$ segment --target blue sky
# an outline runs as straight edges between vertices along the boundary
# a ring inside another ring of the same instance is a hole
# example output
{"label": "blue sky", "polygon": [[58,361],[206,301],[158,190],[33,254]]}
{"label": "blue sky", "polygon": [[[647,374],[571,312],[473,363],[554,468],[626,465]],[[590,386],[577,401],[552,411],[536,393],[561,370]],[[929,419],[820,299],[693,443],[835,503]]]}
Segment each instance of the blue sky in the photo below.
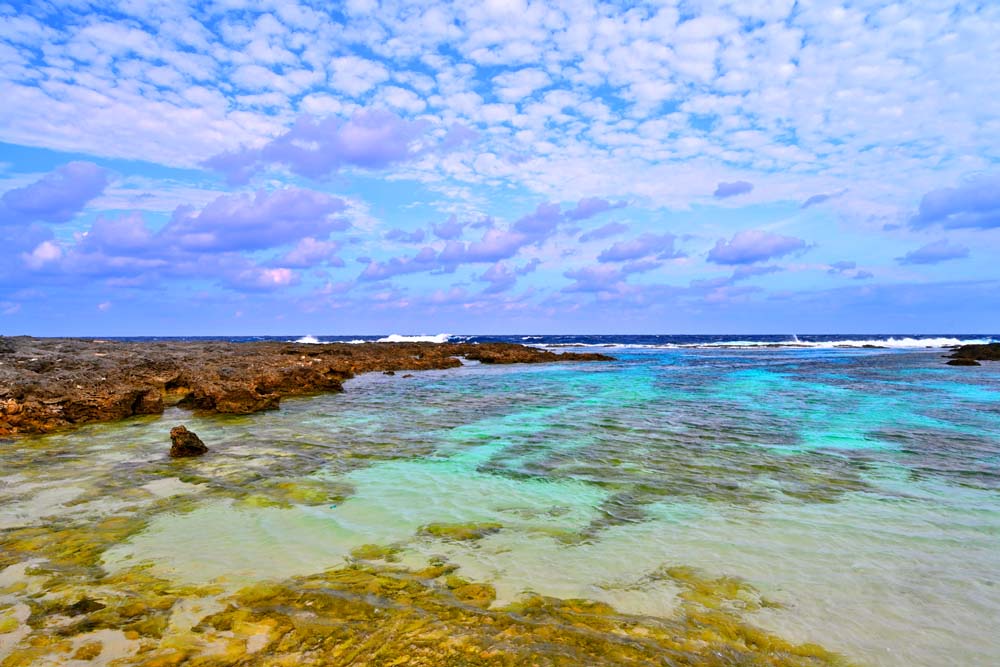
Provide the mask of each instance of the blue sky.
{"label": "blue sky", "polygon": [[483,3],[254,1],[71,0],[0,5],[0,333],[48,335],[455,333],[631,333],[997,332],[1000,324],[1000,7],[995,2],[815,2],[769,1],[626,3],[488,1]]}

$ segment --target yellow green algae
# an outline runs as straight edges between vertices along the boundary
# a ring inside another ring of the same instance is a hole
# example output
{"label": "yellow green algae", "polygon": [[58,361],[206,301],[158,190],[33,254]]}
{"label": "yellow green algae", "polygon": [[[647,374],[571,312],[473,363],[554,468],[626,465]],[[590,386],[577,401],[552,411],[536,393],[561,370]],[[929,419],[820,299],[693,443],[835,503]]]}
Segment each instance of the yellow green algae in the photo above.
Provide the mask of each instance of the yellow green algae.
{"label": "yellow green algae", "polygon": [[[351,550],[341,566],[319,573],[255,583],[236,589],[224,583],[186,584],[157,574],[151,562],[109,570],[102,559],[106,550],[143,534],[151,517],[165,511],[191,513],[207,498],[225,498],[251,512],[286,511],[285,505],[328,500],[345,488],[312,481],[302,486],[271,482],[258,485],[252,493],[200,488],[197,493],[171,483],[143,490],[117,515],[74,521],[70,515],[61,516],[50,526],[21,526],[0,532],[0,648],[0,667],[58,665],[73,661],[110,665],[580,665],[845,665],[840,657],[810,645],[796,645],[752,626],[741,615],[760,606],[753,588],[729,578],[707,578],[690,569],[665,567],[648,575],[649,582],[669,577],[686,590],[676,616],[658,617],[620,613],[607,603],[580,599],[564,599],[528,593],[500,605],[492,583],[464,578],[458,565],[436,558],[417,568],[397,564],[402,545],[363,544]],[[497,522],[425,524],[417,534],[446,543],[475,541],[502,529]],[[115,482],[105,479],[102,488],[108,492]]]}
{"label": "yellow green algae", "polygon": [[[71,657],[80,661],[106,657],[112,665],[578,665],[583,664],[638,665],[642,664],[813,666],[846,664],[841,658],[812,645],[793,645],[747,624],[728,608],[742,604],[751,588],[727,581],[704,579],[691,571],[656,576],[680,576],[706,599],[689,601],[675,618],[656,618],[618,613],[606,603],[528,595],[509,605],[493,608],[493,587],[460,578],[449,564],[438,562],[418,571],[397,567],[355,564],[304,577],[254,584],[228,594],[212,586],[178,586],[138,568],[70,586],[56,574],[42,585],[47,592],[24,600],[31,610],[28,633],[0,660],[0,667],[57,664]],[[95,596],[81,601],[77,587]]]}
{"label": "yellow green algae", "polygon": [[444,539],[463,541],[474,541],[498,532],[502,529],[502,524],[495,522],[475,522],[471,523],[433,523],[423,526],[420,530],[421,534]]}
{"label": "yellow green algae", "polygon": [[351,550],[350,557],[355,560],[364,561],[373,561],[382,560],[388,562],[395,562],[399,560],[398,555],[400,551],[399,547],[391,545],[363,544]]}

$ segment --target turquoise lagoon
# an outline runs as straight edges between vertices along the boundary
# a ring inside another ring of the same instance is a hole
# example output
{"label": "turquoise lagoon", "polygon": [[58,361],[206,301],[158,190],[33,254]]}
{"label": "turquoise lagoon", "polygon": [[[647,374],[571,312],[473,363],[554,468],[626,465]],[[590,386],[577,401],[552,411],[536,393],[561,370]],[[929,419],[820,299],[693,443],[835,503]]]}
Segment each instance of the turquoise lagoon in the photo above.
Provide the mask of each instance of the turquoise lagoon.
{"label": "turquoise lagoon", "polygon": [[[225,607],[225,596],[249,584],[286,581],[354,563],[359,548],[391,550],[393,566],[415,569],[446,561],[463,579],[492,585],[497,609],[531,594],[603,602],[625,614],[668,619],[684,605],[683,588],[676,578],[651,576],[666,567],[692,568],[705,578],[734,577],[770,602],[737,610],[740,620],[791,642],[820,644],[853,664],[891,666],[1000,665],[1000,364],[960,369],[943,365],[939,350],[801,349],[691,349],[612,349],[616,362],[527,366],[470,365],[406,377],[369,374],[347,382],[345,393],[284,401],[279,411],[243,417],[197,416],[174,408],[162,415],[0,445],[0,665],[46,629],[39,606],[62,595],[102,599],[109,576],[138,569],[191,594],[169,613],[170,627],[192,627],[200,617]],[[136,636],[96,627],[86,636],[100,654],[87,662],[86,641],[76,639],[61,655],[35,652],[38,664],[110,664],[137,656]],[[198,460],[167,460],[167,430],[183,422],[210,446],[210,454]],[[451,539],[426,527],[453,524],[488,526],[477,539]]]}

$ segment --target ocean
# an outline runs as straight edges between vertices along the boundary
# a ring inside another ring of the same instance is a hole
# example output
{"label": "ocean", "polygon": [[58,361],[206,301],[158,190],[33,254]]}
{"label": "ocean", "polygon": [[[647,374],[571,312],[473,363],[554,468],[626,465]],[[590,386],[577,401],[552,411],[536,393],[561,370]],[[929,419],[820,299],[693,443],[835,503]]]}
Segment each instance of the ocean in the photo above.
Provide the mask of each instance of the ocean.
{"label": "ocean", "polygon": [[[369,374],[347,381],[344,393],[283,400],[280,410],[246,416],[196,415],[172,407],[165,414],[0,443],[0,664],[62,664],[90,645],[91,664],[143,664],[149,659],[217,660],[205,664],[290,664],[315,658],[329,664],[846,664],[892,666],[1000,665],[1000,363],[968,368],[943,364],[947,346],[1000,339],[996,335],[694,336],[438,336],[423,339],[515,342],[561,350],[594,349],[616,357],[613,362],[497,366],[474,363],[405,377]],[[165,432],[183,422],[209,445],[210,455],[190,462],[166,459]],[[336,337],[293,335],[229,340],[295,340],[314,343],[414,339],[381,335]],[[101,604],[86,628],[65,604],[84,599]]]}

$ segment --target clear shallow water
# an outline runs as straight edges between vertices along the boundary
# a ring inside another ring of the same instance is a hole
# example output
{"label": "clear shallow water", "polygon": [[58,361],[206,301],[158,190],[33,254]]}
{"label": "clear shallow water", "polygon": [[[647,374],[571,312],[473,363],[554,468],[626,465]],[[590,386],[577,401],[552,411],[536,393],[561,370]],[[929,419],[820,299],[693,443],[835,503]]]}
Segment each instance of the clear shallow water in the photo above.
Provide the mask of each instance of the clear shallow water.
{"label": "clear shallow water", "polygon": [[[706,577],[737,576],[774,604],[741,610],[743,620],[794,642],[814,642],[866,665],[995,664],[1000,658],[995,629],[1000,607],[1000,366],[967,369],[944,366],[937,351],[850,349],[660,349],[616,349],[614,363],[499,367],[476,365],[401,378],[370,374],[348,382],[345,394],[286,401],[278,412],[242,417],[196,417],[180,412],[4,445],[0,490],[0,566],[0,623],[30,607],[28,596],[58,587],[23,570],[26,555],[94,568],[113,574],[146,563],[151,574],[180,586],[219,586],[199,602],[212,610],[226,592],[263,579],[281,580],[343,566],[363,544],[397,548],[400,564],[418,568],[443,557],[466,579],[493,584],[499,607],[527,593],[604,601],[623,612],[669,618],[685,603],[683,580],[656,575],[665,567],[694,567]],[[194,461],[166,461],[166,431],[181,420],[210,444],[211,455]],[[489,527],[479,539],[455,540],[427,532],[426,525],[471,523]],[[14,646],[15,631],[0,635],[0,654]]]}

